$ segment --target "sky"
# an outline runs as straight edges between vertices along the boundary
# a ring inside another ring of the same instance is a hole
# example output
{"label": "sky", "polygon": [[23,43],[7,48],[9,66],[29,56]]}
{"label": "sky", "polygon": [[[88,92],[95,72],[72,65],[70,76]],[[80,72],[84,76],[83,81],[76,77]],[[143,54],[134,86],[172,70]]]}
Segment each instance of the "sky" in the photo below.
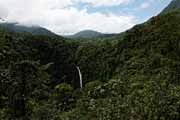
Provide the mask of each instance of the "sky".
{"label": "sky", "polygon": [[20,24],[30,26],[35,25],[44,27],[58,34],[62,35],[73,34],[83,30],[93,30],[105,33],[119,33],[131,28],[132,27],[137,24],[143,23],[153,16],[157,15],[161,11],[172,1],[170,0],[0,0],[0,18],[2,18],[9,22],[17,22]]}

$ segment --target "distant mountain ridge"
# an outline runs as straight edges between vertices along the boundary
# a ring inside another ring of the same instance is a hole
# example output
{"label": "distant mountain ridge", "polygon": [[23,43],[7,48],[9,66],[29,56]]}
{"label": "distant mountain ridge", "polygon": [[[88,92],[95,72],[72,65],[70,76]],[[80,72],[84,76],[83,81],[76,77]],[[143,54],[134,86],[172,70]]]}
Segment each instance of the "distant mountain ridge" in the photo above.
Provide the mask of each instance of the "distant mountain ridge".
{"label": "distant mountain ridge", "polygon": [[164,13],[169,12],[173,10],[180,10],[180,0],[172,0],[172,2],[161,12]]}
{"label": "distant mountain ridge", "polygon": [[4,22],[5,20],[4,19],[0,17],[0,22]]}
{"label": "distant mountain ridge", "polygon": [[[9,31],[19,33],[31,33],[33,35],[43,35],[52,36],[56,36],[56,34],[45,28],[38,26],[29,26],[21,25],[18,23],[14,23],[2,22],[1,24],[0,22],[0,27],[2,27],[8,30]],[[1,19],[3,20],[2,17]]]}
{"label": "distant mountain ridge", "polygon": [[96,38],[100,38],[103,37],[101,38],[106,37],[110,37],[116,34],[106,34],[99,32],[91,30],[83,30],[85,31],[81,31],[73,35],[68,35],[63,37],[69,38],[78,39],[87,39]]}

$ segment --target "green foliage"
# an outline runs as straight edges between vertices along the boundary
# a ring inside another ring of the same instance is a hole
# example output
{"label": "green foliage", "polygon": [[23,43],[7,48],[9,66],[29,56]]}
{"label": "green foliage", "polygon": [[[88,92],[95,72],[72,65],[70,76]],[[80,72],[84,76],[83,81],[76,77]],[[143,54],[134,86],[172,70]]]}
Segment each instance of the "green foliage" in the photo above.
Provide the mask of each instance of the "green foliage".
{"label": "green foliage", "polygon": [[17,23],[0,23],[0,27],[12,32],[21,33],[23,33],[35,35],[40,35],[53,36],[57,36],[56,34],[42,27],[36,26],[24,26]]}
{"label": "green foliage", "polygon": [[73,94],[73,90],[71,86],[67,84],[59,84],[61,85],[57,85],[55,88],[55,91],[53,95],[53,100],[57,101],[56,102],[55,104],[56,104],[55,106],[61,111],[66,111],[66,110],[71,108],[71,103],[75,102],[74,101],[74,99],[72,95]]}
{"label": "green foliage", "polygon": [[[138,25],[125,33],[123,41],[119,39],[117,44],[111,43],[111,47],[107,47],[104,43],[96,45],[92,44],[79,48],[77,54],[77,58],[80,58],[79,65],[83,71],[87,67],[87,71],[83,74],[85,78],[97,79],[103,81],[104,79],[99,76],[99,75],[106,71],[105,67],[97,67],[103,64],[107,66],[109,62],[105,62],[114,57],[112,61],[113,65],[109,65],[109,70],[114,72],[109,76],[116,79],[103,83],[95,81],[87,84],[82,96],[77,103],[77,107],[71,111],[63,113],[63,119],[67,119],[71,120],[76,119],[82,120],[86,119],[118,120],[176,120],[180,119],[180,114],[179,107],[180,109],[179,82],[179,65],[180,59],[179,55],[180,41],[179,43],[180,35],[180,26],[179,28],[180,14],[177,10],[169,13],[154,17],[144,24]],[[108,55],[107,59],[103,58]],[[85,68],[85,63],[88,63]],[[86,74],[87,72],[89,76],[87,77]],[[102,48],[106,46],[107,49]],[[98,75],[94,73],[97,71]],[[104,76],[108,75],[110,72],[108,74],[104,74]],[[90,73],[92,68],[93,72]],[[96,68],[102,68],[99,70]]]}
{"label": "green foliage", "polygon": [[[140,82],[136,82],[132,83],[127,87],[122,89],[121,86],[123,82],[124,81],[116,80],[118,81],[113,80],[100,86],[99,89],[103,90],[104,91],[109,91],[111,92],[105,94],[107,95],[102,97],[104,98],[99,97],[95,98],[87,96],[87,92],[84,93],[84,97],[79,101],[78,105],[78,109],[74,109],[74,110],[64,114],[66,119],[74,120],[73,119],[74,117],[80,119],[80,120],[85,118],[88,119],[93,119],[97,120],[101,119],[106,120],[110,119],[111,120],[127,120],[131,119],[140,120],[160,120],[158,119],[167,120],[178,120],[180,117],[179,109],[180,107],[180,103],[179,87],[173,86],[175,85],[171,85],[165,81],[154,81],[154,80],[144,83]],[[117,84],[121,87],[116,86],[116,89],[112,86]],[[106,88],[101,88],[104,86],[109,86]],[[116,93],[118,94],[113,94]]]}
{"label": "green foliage", "polygon": [[[19,34],[11,33],[0,27],[0,115],[0,119],[5,120],[64,120],[180,120],[180,42],[180,11],[174,11],[154,17],[144,24],[138,25],[119,36],[118,35],[102,42],[96,41],[91,42],[67,41],[60,37],[38,36],[34,36],[27,34]],[[82,73],[84,88],[79,91],[79,76],[76,66],[79,67]]]}
{"label": "green foliage", "polygon": [[179,10],[180,8],[180,1],[178,0],[171,0],[173,1],[169,4],[171,5],[169,5],[161,12],[164,13],[170,12],[174,10]]}

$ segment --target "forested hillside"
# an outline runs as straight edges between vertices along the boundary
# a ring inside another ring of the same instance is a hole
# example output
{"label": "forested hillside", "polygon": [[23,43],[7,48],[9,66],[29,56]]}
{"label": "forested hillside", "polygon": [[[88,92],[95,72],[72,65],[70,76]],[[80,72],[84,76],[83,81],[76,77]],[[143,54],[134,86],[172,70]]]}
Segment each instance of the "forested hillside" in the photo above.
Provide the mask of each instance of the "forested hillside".
{"label": "forested hillside", "polygon": [[76,39],[81,38],[89,38],[98,37],[102,35],[102,33],[90,30],[84,30],[86,31],[81,31],[73,35],[67,36],[68,38],[72,38]]}
{"label": "forested hillside", "polygon": [[[30,34],[21,34],[10,32],[6,29],[0,27],[0,94],[0,119],[5,120],[179,120],[180,118],[180,30],[180,11],[172,11],[152,18],[144,24],[137,25],[123,34],[118,35],[102,42],[96,41],[90,41],[84,42],[68,40],[59,36],[52,37],[44,36],[34,36]],[[83,78],[83,89],[79,90],[79,76],[76,66],[80,68]]]}
{"label": "forested hillside", "polygon": [[180,8],[180,0],[172,0],[172,2],[161,12],[163,13],[170,12],[174,10],[179,10]]}
{"label": "forested hillside", "polygon": [[45,28],[37,26],[30,26],[22,25],[18,23],[12,23],[6,22],[4,19],[2,23],[0,21],[0,27],[1,27],[8,30],[9,31],[17,33],[31,33],[33,35],[40,35],[53,36],[57,36],[56,34]]}
{"label": "forested hillside", "polygon": [[93,40],[94,39],[95,40],[99,38],[100,39],[114,36],[115,35],[117,34],[106,34],[91,30],[83,30],[85,31],[81,31],[73,35],[68,35],[63,37],[74,39],[78,40],[76,39],[81,39],[86,41],[87,40]]}

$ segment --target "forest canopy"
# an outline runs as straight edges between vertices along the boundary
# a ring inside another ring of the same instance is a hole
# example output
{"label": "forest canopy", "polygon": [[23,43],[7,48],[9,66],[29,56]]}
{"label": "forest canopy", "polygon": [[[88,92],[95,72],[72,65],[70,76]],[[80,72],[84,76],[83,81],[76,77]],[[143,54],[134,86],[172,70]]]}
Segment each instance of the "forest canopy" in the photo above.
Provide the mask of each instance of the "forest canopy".
{"label": "forest canopy", "polygon": [[[172,11],[154,17],[142,24],[136,26],[122,34],[114,36],[102,41],[96,40],[83,42],[80,40],[72,41],[59,36],[55,36],[33,35],[29,33],[15,33],[0,27],[0,104],[0,119],[5,120],[179,120],[180,118],[180,11]],[[76,66],[80,68],[83,78],[83,90],[79,89],[79,75]]]}

